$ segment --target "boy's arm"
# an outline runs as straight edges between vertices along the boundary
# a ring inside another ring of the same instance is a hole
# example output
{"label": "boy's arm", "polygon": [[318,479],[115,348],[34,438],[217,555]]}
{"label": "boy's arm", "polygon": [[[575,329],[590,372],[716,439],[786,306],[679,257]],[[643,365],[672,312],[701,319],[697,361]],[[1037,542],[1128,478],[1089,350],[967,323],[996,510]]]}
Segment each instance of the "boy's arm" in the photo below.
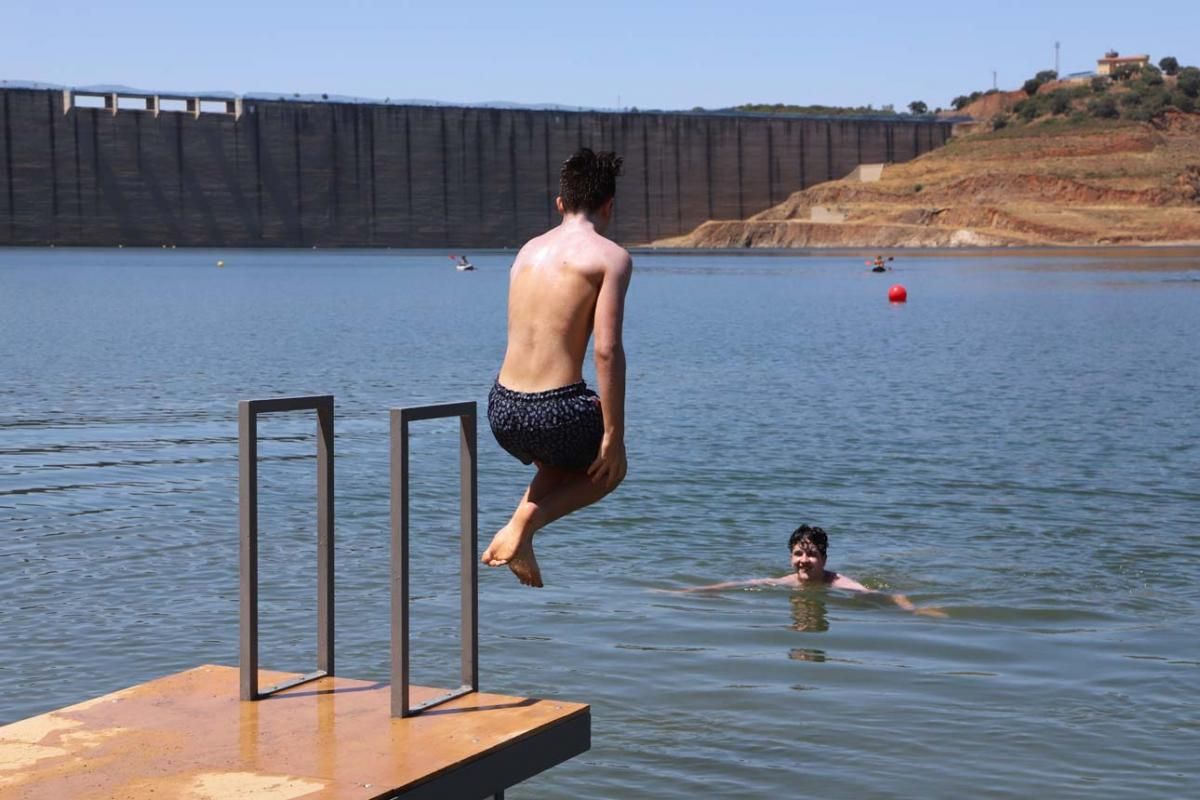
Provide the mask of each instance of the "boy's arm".
{"label": "boy's arm", "polygon": [[927,608],[918,608],[904,595],[898,593],[894,594],[873,590],[850,578],[839,574],[830,584],[831,587],[862,593],[885,596],[901,609],[919,615],[944,618],[948,615],[939,609],[931,607]]}
{"label": "boy's arm", "polygon": [[627,469],[624,439],[624,417],[626,366],[622,335],[624,302],[632,271],[632,260],[627,252],[622,251],[622,258],[605,270],[597,299],[593,327],[597,380],[604,425],[604,433],[598,456],[587,470],[592,480],[612,489],[624,478]]}
{"label": "boy's arm", "polygon": [[890,599],[899,607],[904,610],[918,615],[942,618],[947,617],[947,614],[938,608],[933,607],[917,608],[905,595],[897,593],[889,595]]}
{"label": "boy's arm", "polygon": [[765,578],[725,582],[715,584],[696,587],[691,587],[675,591],[682,593],[709,591],[717,591],[726,589],[737,588],[760,585],[779,585],[786,582],[787,578]]}

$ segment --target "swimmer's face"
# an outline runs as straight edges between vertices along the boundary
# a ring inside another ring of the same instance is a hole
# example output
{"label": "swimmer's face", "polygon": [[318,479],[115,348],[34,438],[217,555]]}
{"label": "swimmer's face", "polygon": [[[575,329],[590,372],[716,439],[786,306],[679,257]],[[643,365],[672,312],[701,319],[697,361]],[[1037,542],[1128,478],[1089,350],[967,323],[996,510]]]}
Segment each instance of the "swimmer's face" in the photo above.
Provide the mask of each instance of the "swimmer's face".
{"label": "swimmer's face", "polygon": [[826,561],[826,557],[810,542],[798,542],[791,552],[791,564],[799,580],[803,581],[814,580],[823,580]]}

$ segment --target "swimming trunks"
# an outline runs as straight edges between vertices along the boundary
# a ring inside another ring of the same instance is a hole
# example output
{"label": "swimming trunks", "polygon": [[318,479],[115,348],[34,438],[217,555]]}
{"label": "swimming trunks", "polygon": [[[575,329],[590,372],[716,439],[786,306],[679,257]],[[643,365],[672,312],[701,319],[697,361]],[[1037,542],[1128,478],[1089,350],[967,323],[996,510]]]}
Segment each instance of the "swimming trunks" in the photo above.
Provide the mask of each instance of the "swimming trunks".
{"label": "swimming trunks", "polygon": [[597,395],[582,382],[550,390],[531,393],[516,392],[501,385],[497,379],[489,394],[488,418],[493,434],[501,447],[525,464],[536,462],[543,465],[576,470],[586,469],[598,455],[603,435],[603,416]]}

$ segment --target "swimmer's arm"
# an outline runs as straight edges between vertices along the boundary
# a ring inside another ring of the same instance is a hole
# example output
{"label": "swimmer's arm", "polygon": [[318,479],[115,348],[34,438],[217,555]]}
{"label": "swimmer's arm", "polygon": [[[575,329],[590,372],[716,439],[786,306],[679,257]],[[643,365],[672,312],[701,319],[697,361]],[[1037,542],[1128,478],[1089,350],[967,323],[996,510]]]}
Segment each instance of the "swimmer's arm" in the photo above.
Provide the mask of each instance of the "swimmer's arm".
{"label": "swimmer's arm", "polygon": [[593,323],[595,364],[604,428],[600,452],[588,471],[593,480],[614,488],[623,479],[626,469],[624,437],[624,419],[626,374],[626,364],[622,337],[624,302],[632,271],[632,260],[627,252],[622,251],[622,257],[615,263],[605,269],[597,299]]}
{"label": "swimmer's arm", "polygon": [[905,595],[897,593],[889,595],[890,599],[899,607],[904,610],[917,615],[944,618],[948,616],[945,612],[935,607],[925,607],[923,608],[915,606]]}
{"label": "swimmer's arm", "polygon": [[936,617],[946,617],[946,613],[934,607],[918,608],[904,594],[880,592],[871,589],[852,579],[842,575],[837,575],[829,585],[833,588],[837,588],[855,592],[881,596],[885,597],[901,609],[917,615]]}
{"label": "swimmer's arm", "polygon": [[764,578],[725,582],[709,585],[688,588],[674,591],[681,593],[685,593],[709,591],[718,591],[728,589],[755,586],[780,585],[788,585],[790,575],[782,578]]}

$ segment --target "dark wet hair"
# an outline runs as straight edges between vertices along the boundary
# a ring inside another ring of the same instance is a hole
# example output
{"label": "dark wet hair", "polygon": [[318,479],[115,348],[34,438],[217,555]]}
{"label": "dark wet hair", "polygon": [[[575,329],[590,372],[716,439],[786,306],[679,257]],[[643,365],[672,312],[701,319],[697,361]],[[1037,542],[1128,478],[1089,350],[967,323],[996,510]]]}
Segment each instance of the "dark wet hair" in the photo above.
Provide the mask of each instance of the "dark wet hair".
{"label": "dark wet hair", "polygon": [[616,194],[616,178],[620,175],[623,159],[612,152],[595,153],[590,148],[581,148],[563,163],[560,173],[560,194],[565,212],[594,212]]}
{"label": "dark wet hair", "polygon": [[798,543],[809,543],[818,550],[823,557],[827,555],[828,539],[826,532],[820,527],[803,524],[792,533],[788,543],[789,553]]}

